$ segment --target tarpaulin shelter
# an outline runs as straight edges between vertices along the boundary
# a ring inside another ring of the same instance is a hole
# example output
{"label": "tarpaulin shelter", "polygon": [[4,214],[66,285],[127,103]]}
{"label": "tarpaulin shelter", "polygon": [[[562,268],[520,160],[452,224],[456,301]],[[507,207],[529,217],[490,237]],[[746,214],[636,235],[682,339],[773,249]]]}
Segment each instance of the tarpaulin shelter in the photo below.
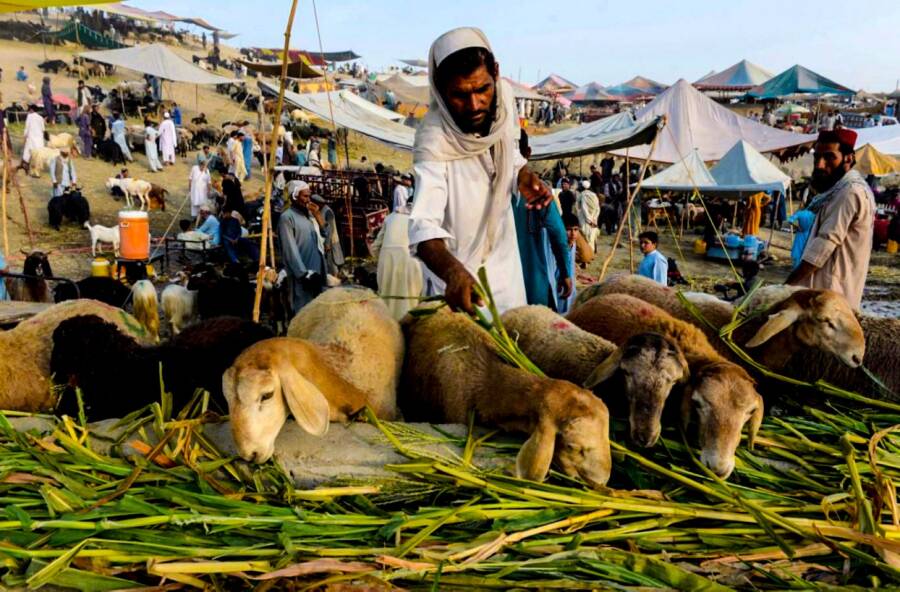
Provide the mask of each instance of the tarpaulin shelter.
{"label": "tarpaulin shelter", "polygon": [[604,90],[611,99],[622,101],[628,101],[651,100],[655,95],[645,90],[625,84],[621,84],[613,86],[607,87]]}
{"label": "tarpaulin shelter", "polygon": [[638,122],[628,113],[620,113],[590,123],[548,134],[531,136],[529,141],[532,152],[531,160],[536,160],[577,156],[596,153],[643,144],[649,144],[660,131],[662,124],[661,117]]}
{"label": "tarpaulin shelter", "polygon": [[217,31],[221,32],[222,30],[212,25],[203,19],[198,17],[183,17],[176,20],[197,26],[201,28],[206,29],[212,31]]}
{"label": "tarpaulin shelter", "polygon": [[400,59],[399,62],[403,63],[412,67],[423,68],[427,68],[428,64],[427,60],[421,59]]}
{"label": "tarpaulin shelter", "polygon": [[711,188],[717,184],[715,180],[696,149],[688,152],[684,159],[679,161],[658,173],[643,180],[642,187],[646,189],[682,191],[691,191],[695,188]]}
{"label": "tarpaulin shelter", "polygon": [[145,74],[149,74],[165,80],[195,84],[226,84],[233,80],[213,74],[193,65],[176,54],[165,45],[157,44],[151,44],[120,49],[82,52],[78,56],[91,60],[137,71]]}
{"label": "tarpaulin shelter", "polygon": [[[666,115],[667,124],[658,141],[652,157],[653,162],[674,163],[686,157],[692,150],[697,149],[702,160],[709,162],[721,159],[736,142],[743,139],[750,143],[755,149],[763,153],[784,151],[795,147],[811,144],[815,137],[792,133],[765,125],[741,116],[720,105],[697,90],[683,78],[658,96],[651,102],[636,112],[636,120],[644,122]],[[629,157],[645,158],[649,152],[648,147],[639,146],[629,151]],[[616,155],[625,156],[624,151],[616,151]]]}
{"label": "tarpaulin shelter", "polygon": [[551,74],[540,82],[533,86],[534,90],[550,93],[566,93],[571,91],[578,87],[578,85],[556,74]]}
{"label": "tarpaulin shelter", "polygon": [[755,87],[748,92],[748,96],[757,99],[774,99],[796,94],[810,94],[817,95],[832,94],[849,96],[854,95],[854,91],[800,65],[795,65],[759,86]]}
{"label": "tarpaulin shelter", "polygon": [[718,73],[713,72],[696,81],[693,85],[700,90],[745,91],[769,81],[773,76],[770,72],[745,59]]}
{"label": "tarpaulin shelter", "polygon": [[83,6],[88,5],[101,4],[109,0],[79,0],[75,1],[57,0],[8,0],[6,1],[0,1],[0,13],[5,13],[20,12],[40,9],[45,8],[69,6]]}
{"label": "tarpaulin shelter", "polygon": [[531,100],[541,102],[549,102],[550,98],[537,92],[530,87],[515,81],[507,77],[503,77],[513,90],[514,95],[517,100]]}
{"label": "tarpaulin shelter", "polygon": [[[356,60],[362,57],[351,50],[347,50],[343,51],[316,53],[327,62],[331,62],[338,63]],[[308,54],[317,52],[307,52]]]}
{"label": "tarpaulin shelter", "polygon": [[[298,60],[290,62],[287,69],[287,76],[291,78],[301,79],[308,78],[319,78],[324,76],[323,72],[319,70],[309,63],[302,55]],[[251,62],[239,58],[238,62],[246,66],[249,70],[261,73],[265,76],[276,78],[281,76],[282,68],[282,64],[278,62]]]}
{"label": "tarpaulin shelter", "polygon": [[602,102],[615,100],[605,90],[603,86],[596,82],[591,82],[576,89],[566,94],[565,97],[574,103],[579,103]]}
{"label": "tarpaulin shelter", "polygon": [[[415,130],[393,120],[398,114],[368,102],[347,91],[333,91],[329,93],[318,93],[300,94],[285,90],[284,99],[286,103],[307,111],[329,122],[333,117],[336,124],[384,143],[396,149],[411,150],[413,145]],[[263,81],[258,81],[260,91],[267,96],[277,96],[280,87]]]}
{"label": "tarpaulin shelter", "polygon": [[94,49],[118,49],[127,47],[126,45],[83,25],[77,21],[72,21],[58,31],[52,32],[47,35],[48,37],[80,44],[86,47]]}
{"label": "tarpaulin shelter", "polygon": [[710,171],[719,189],[742,193],[753,193],[761,191],[785,193],[792,182],[791,178],[744,140],[739,140]]}
{"label": "tarpaulin shelter", "polygon": [[136,20],[155,23],[159,20],[149,12],[136,7],[129,6],[122,3],[113,3],[99,6],[98,9],[110,14],[114,14]]}
{"label": "tarpaulin shelter", "polygon": [[896,173],[900,173],[900,158],[884,154],[875,149],[871,144],[867,144],[855,151],[856,159],[855,169],[863,175],[871,175],[881,176]]}
{"label": "tarpaulin shelter", "polygon": [[428,105],[430,101],[430,91],[428,85],[416,85],[409,82],[406,77],[398,73],[375,83],[378,96],[382,101],[384,98],[384,94],[387,90],[391,90],[394,94],[397,100],[403,103],[411,104]]}

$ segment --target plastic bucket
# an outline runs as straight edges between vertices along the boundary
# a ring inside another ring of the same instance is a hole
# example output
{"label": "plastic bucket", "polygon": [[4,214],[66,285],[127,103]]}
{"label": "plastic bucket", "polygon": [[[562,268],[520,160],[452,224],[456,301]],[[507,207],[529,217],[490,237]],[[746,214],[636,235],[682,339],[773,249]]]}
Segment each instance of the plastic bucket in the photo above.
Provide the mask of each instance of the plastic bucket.
{"label": "plastic bucket", "polygon": [[147,212],[135,211],[119,211],[120,251],[121,258],[133,260],[145,260],[149,258],[150,247],[149,218]]}
{"label": "plastic bucket", "polygon": [[897,241],[891,240],[887,241],[886,249],[887,253],[894,254],[898,253],[898,248],[900,245]]}
{"label": "plastic bucket", "polygon": [[706,242],[702,239],[696,239],[693,244],[693,250],[695,254],[701,255],[705,254],[707,250],[707,246]]}
{"label": "plastic bucket", "polygon": [[104,258],[97,258],[92,261],[91,268],[91,277],[111,277],[111,270],[109,261]]}

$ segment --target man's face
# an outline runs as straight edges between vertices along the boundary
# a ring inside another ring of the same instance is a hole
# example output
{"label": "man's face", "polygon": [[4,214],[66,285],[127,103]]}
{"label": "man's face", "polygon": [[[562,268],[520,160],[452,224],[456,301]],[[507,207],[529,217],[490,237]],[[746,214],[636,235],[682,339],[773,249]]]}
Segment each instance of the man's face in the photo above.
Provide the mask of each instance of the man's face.
{"label": "man's face", "polygon": [[569,245],[574,245],[576,240],[578,229],[577,227],[566,227],[567,240]]}
{"label": "man's face", "polygon": [[308,206],[311,200],[311,189],[305,189],[298,192],[294,198],[294,202],[299,205],[304,206]]}
{"label": "man's face", "polygon": [[642,253],[646,255],[656,249],[656,244],[650,240],[645,238],[640,240],[640,248]]}
{"label": "man's face", "polygon": [[452,76],[443,90],[443,98],[446,105],[458,127],[465,133],[473,133],[486,130],[491,120],[494,109],[495,89],[495,81],[498,71],[495,63],[495,72],[489,72],[485,66],[481,66],[469,75]]}
{"label": "man's face", "polygon": [[201,221],[205,221],[209,216],[210,212],[206,210],[200,210],[199,215]]}
{"label": "man's face", "polygon": [[833,187],[850,169],[852,165],[852,156],[841,154],[839,143],[816,143],[814,149],[814,167],[812,175],[811,184],[818,192],[823,192]]}
{"label": "man's face", "polygon": [[561,186],[562,190],[569,190],[571,186],[570,182],[566,181],[561,182]]}

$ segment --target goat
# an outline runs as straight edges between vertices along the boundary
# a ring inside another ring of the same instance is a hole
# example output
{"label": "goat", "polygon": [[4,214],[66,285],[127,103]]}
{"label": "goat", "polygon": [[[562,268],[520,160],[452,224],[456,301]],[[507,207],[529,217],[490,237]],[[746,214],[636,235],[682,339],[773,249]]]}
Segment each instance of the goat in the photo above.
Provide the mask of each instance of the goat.
{"label": "goat", "polygon": [[102,302],[108,305],[121,308],[126,304],[130,297],[130,289],[118,280],[108,277],[99,277],[89,276],[73,284],[69,282],[62,282],[55,286],[53,293],[54,301],[58,303],[69,300],[82,299],[89,299]]}
{"label": "goat", "polygon": [[149,202],[148,210],[157,209],[164,212],[166,211],[166,203],[165,199],[169,192],[164,188],[156,184],[151,184],[151,188],[148,194],[147,194]]}
{"label": "goat", "polygon": [[49,303],[53,301],[46,278],[54,277],[49,260],[49,253],[39,250],[27,251],[22,248],[21,252],[26,255],[23,267],[22,274],[30,277],[24,278],[16,278],[10,277],[4,278],[10,300],[17,301]]}
{"label": "goat", "polygon": [[172,335],[178,335],[184,327],[194,321],[197,315],[197,291],[192,291],[181,285],[174,283],[167,286],[162,292],[161,301],[163,312],[170,325]]}
{"label": "goat", "polygon": [[106,184],[106,188],[111,191],[116,187],[124,193],[127,207],[134,207],[134,202],[133,198],[136,197],[140,200],[140,211],[149,206],[149,194],[152,188],[151,183],[143,180],[128,178],[118,178],[112,177],[107,179]]}
{"label": "goat", "polygon": [[252,314],[254,291],[245,271],[238,266],[230,264],[226,266],[224,275],[220,274],[211,264],[203,264],[196,267],[192,273],[186,287],[190,290],[197,290],[197,308],[200,318],[205,319],[221,316],[236,316],[242,318],[250,318]]}
{"label": "goat", "polygon": [[156,289],[149,280],[138,280],[132,288],[132,298],[133,314],[140,324],[144,327],[153,342],[159,342],[159,328],[158,297]]}
{"label": "goat", "polygon": [[119,256],[120,238],[120,231],[118,226],[112,227],[107,227],[100,225],[91,225],[89,221],[84,223],[84,227],[89,230],[91,242],[91,250],[92,256],[96,257],[96,248],[98,243],[107,243],[112,245],[115,255]]}

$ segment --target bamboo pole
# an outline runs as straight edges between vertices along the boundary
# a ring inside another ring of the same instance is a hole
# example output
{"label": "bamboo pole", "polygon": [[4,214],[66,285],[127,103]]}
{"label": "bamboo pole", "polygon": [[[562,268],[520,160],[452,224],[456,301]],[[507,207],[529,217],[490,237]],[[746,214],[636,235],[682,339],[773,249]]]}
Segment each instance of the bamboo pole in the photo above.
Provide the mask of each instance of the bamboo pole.
{"label": "bamboo pole", "polygon": [[3,145],[3,156],[4,162],[2,174],[2,189],[0,189],[0,201],[2,201],[2,214],[2,223],[3,245],[3,253],[9,255],[9,245],[7,211],[7,189],[9,165],[9,155],[6,132],[5,128],[0,141]]}
{"label": "bamboo pole", "polygon": [[[629,197],[626,204],[624,216],[627,216],[633,203],[635,196],[640,189],[645,175],[646,170],[652,158],[659,136],[659,132],[652,141],[648,155],[641,168],[639,180],[635,187],[634,191],[629,193]],[[602,282],[620,241],[625,225],[624,220],[621,220],[615,236],[614,241],[609,253],[604,261],[598,278],[598,282]]]}
{"label": "bamboo pole", "polygon": [[[267,165],[265,179],[264,202],[261,248],[254,301],[253,320],[258,323],[260,316],[260,309],[267,252],[271,223],[271,197],[273,176]],[[287,75],[287,56],[290,46],[291,33],[296,11],[298,0],[292,0],[289,17],[284,36],[284,52],[282,58],[282,69],[280,77],[279,93],[274,116],[274,123],[273,130],[277,130],[280,115],[283,105]],[[272,142],[269,148],[268,165],[274,162],[276,154],[276,143]]]}

